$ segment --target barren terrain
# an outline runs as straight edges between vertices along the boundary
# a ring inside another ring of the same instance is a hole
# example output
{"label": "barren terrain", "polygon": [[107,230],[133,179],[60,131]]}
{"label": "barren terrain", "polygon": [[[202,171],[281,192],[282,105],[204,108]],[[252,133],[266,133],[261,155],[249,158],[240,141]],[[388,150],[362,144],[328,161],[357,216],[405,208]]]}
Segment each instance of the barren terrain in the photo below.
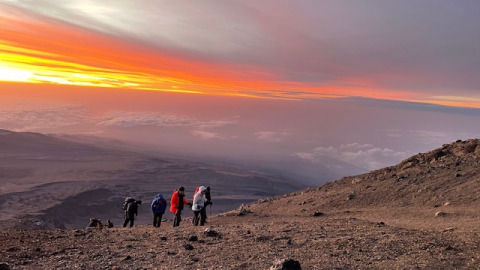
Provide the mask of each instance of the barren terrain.
{"label": "barren terrain", "polygon": [[480,179],[479,174],[480,140],[456,141],[430,152],[411,157],[397,165],[356,176],[346,177],[333,182],[292,193],[264,198],[231,211],[209,218],[205,227],[195,227],[189,222],[192,212],[184,211],[185,220],[180,227],[173,228],[170,221],[163,222],[159,229],[145,224],[131,228],[56,230],[29,231],[21,230],[5,230],[0,233],[0,258],[13,269],[269,269],[277,260],[290,258],[299,262],[303,269],[480,269]]}

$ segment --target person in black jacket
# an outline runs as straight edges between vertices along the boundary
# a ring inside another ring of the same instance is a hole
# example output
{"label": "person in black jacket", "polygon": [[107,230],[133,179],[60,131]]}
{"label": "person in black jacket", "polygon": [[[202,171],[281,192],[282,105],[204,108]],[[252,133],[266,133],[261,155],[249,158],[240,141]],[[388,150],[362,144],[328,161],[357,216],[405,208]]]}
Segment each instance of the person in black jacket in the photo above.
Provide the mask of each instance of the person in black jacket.
{"label": "person in black jacket", "polygon": [[138,206],[142,203],[140,200],[136,201],[135,199],[131,198],[127,198],[125,201],[123,208],[125,212],[125,220],[123,226],[124,227],[126,227],[128,223],[130,223],[130,227],[133,227],[134,223],[135,216],[138,216]]}
{"label": "person in black jacket", "polygon": [[211,206],[213,205],[210,192],[210,187],[208,186],[207,185],[205,193],[205,197],[206,201],[205,202],[205,206],[203,210],[205,215],[205,223],[207,218],[206,212],[206,208],[209,204],[210,206],[210,212],[211,210]]}

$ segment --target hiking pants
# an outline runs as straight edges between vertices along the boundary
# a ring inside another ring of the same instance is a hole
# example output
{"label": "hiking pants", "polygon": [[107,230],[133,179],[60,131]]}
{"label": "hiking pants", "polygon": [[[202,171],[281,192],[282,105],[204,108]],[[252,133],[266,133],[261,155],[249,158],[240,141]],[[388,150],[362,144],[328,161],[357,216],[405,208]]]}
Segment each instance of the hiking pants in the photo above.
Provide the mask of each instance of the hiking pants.
{"label": "hiking pants", "polygon": [[130,218],[126,217],[124,222],[123,227],[126,227],[128,223],[130,223],[130,227],[133,227],[134,223],[134,218]]}
{"label": "hiking pants", "polygon": [[194,211],[194,215],[193,222],[192,220],[193,225],[198,226],[198,225],[200,221],[200,226],[204,226],[205,221],[207,216],[205,207],[202,208],[202,209],[198,211]]}
{"label": "hiking pants", "polygon": [[160,227],[163,214],[161,213],[154,213],[153,224],[154,227]]}
{"label": "hiking pants", "polygon": [[173,228],[174,227],[180,226],[181,218],[181,211],[183,210],[178,209],[174,216],[173,224]]}

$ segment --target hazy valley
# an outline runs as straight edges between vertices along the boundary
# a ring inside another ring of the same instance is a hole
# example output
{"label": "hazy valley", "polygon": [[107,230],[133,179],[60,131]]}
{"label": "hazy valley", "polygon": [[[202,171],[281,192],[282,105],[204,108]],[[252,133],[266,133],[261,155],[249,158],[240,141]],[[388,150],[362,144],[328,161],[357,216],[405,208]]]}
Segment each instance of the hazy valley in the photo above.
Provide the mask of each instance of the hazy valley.
{"label": "hazy valley", "polygon": [[145,205],[140,208],[139,224],[150,223],[150,213],[149,204],[156,194],[161,193],[169,199],[173,191],[181,185],[187,188],[187,199],[191,200],[195,188],[200,185],[211,186],[216,204],[210,209],[213,214],[236,208],[243,203],[251,202],[261,198],[289,192],[306,187],[306,182],[296,181],[278,174],[269,174],[222,162],[207,161],[191,158],[165,157],[160,154],[155,154],[135,151],[133,146],[118,141],[99,139],[93,141],[71,136],[51,136],[35,133],[17,133],[4,130],[0,135],[0,223],[2,227],[29,228],[81,228],[85,226],[89,218],[94,217],[104,220],[109,219],[118,224],[123,220],[123,213],[121,209],[125,197],[132,196],[143,201]]}

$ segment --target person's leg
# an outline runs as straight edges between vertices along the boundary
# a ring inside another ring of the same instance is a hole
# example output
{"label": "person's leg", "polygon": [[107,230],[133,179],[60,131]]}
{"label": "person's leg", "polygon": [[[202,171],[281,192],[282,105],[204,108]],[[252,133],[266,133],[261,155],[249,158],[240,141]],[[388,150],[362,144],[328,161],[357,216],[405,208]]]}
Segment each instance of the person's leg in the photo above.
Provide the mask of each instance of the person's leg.
{"label": "person's leg", "polygon": [[126,227],[129,221],[128,217],[127,219],[126,217],[125,220],[123,224],[123,227]]}
{"label": "person's leg", "polygon": [[178,214],[177,219],[177,226],[180,226],[181,220],[182,222],[181,214],[182,210],[178,210],[177,213]]}
{"label": "person's leg", "polygon": [[180,222],[180,212],[178,209],[176,213],[175,212],[174,218],[173,227],[175,227],[179,226]]}
{"label": "person's leg", "polygon": [[157,214],[154,213],[153,216],[153,227],[156,227],[157,221]]}
{"label": "person's leg", "polygon": [[175,212],[173,219],[173,227],[176,227],[177,225],[176,226],[177,222],[177,215]]}
{"label": "person's leg", "polygon": [[158,227],[162,226],[161,225],[161,221],[162,221],[163,214],[158,214],[157,228]]}
{"label": "person's leg", "polygon": [[133,227],[134,223],[134,219],[133,216],[130,220],[130,227]]}
{"label": "person's leg", "polygon": [[206,216],[206,209],[204,206],[200,212],[200,226],[204,226],[206,218],[207,214]]}
{"label": "person's leg", "polygon": [[194,211],[194,216],[192,222],[194,226],[198,226],[199,219],[199,215],[200,211]]}

